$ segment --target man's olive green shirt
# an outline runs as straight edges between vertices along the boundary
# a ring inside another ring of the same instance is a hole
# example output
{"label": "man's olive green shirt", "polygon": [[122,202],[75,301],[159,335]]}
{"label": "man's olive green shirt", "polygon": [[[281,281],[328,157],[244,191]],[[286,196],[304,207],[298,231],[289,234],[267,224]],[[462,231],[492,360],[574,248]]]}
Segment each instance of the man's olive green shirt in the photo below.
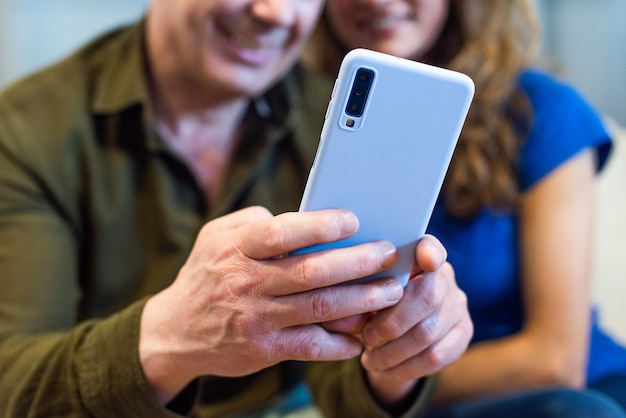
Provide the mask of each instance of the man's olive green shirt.
{"label": "man's olive green shirt", "polygon": [[[242,379],[199,378],[166,409],[156,403],[144,380],[138,354],[139,317],[146,299],[171,284],[191,248],[199,228],[210,219],[250,205],[263,205],[275,213],[296,210],[315,152],[331,84],[298,68],[263,97],[253,101],[245,118],[245,132],[228,172],[224,196],[209,206],[187,165],[168,148],[155,131],[150,113],[143,47],[143,23],[102,37],[60,63],[8,88],[0,96],[0,417],[115,417],[222,416],[259,407],[297,378],[301,369],[320,407],[328,417],[387,417],[370,398],[358,360],[321,363],[285,363]],[[428,380],[410,411],[413,415],[422,409],[432,382]]]}

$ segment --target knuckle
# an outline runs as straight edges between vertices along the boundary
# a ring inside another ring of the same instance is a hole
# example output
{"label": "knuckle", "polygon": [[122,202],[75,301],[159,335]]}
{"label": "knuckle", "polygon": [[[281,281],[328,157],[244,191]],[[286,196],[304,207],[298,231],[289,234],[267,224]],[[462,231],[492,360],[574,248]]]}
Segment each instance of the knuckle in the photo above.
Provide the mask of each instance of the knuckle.
{"label": "knuckle", "polygon": [[395,365],[394,361],[393,356],[384,354],[384,351],[374,350],[371,354],[371,358],[372,362],[378,370],[384,370],[388,371]]}
{"label": "knuckle", "polygon": [[211,239],[212,236],[216,233],[218,229],[212,222],[208,222],[203,225],[202,226],[199,231],[196,240],[196,245],[198,245],[198,241],[207,240]]}
{"label": "knuckle", "polygon": [[255,357],[257,357],[259,361],[263,362],[267,358],[272,356],[271,352],[276,351],[268,348],[267,343],[265,339],[259,338],[254,338],[250,340],[248,348],[250,353],[255,353]]}
{"label": "knuckle", "polygon": [[276,254],[282,253],[285,248],[286,243],[288,234],[285,227],[283,223],[279,222],[270,222],[265,226],[265,230],[262,232],[265,246],[271,251],[278,253]]}
{"label": "knuckle", "polygon": [[303,257],[300,262],[300,267],[298,270],[300,274],[299,280],[306,284],[311,288],[317,288],[323,286],[326,278],[329,274],[328,267],[325,263],[318,262],[315,258],[307,257]]}
{"label": "knuckle", "polygon": [[445,300],[446,294],[446,289],[447,285],[441,281],[437,280],[428,281],[428,284],[424,286],[420,289],[419,296],[422,308],[424,312],[432,312],[438,309],[442,305]]}
{"label": "knuckle", "polygon": [[280,328],[280,316],[277,312],[271,301],[265,301],[261,309],[259,310],[261,313],[260,315],[256,315],[257,321],[261,323],[261,329],[267,332],[274,332]]}
{"label": "knuckle", "polygon": [[450,364],[454,359],[450,359],[446,350],[439,346],[435,345],[427,348],[422,354],[427,368],[431,370],[438,370]]}
{"label": "knuckle", "polygon": [[355,264],[355,277],[363,277],[376,272],[380,270],[385,266],[379,255],[372,251],[368,251],[368,252],[360,256],[353,259]]}
{"label": "knuckle", "polygon": [[411,335],[415,342],[420,346],[427,346],[431,344],[438,339],[439,335],[439,331],[438,326],[436,319],[429,317],[420,322],[420,323],[412,329]]}
{"label": "knuckle", "polygon": [[402,323],[393,316],[386,318],[386,320],[379,329],[379,336],[385,341],[389,341],[394,340],[398,338],[404,334],[406,330]]}
{"label": "knuckle", "polygon": [[259,339],[250,345],[248,352],[253,353],[254,361],[263,366],[267,366],[281,361],[287,358],[288,355],[284,347],[274,338],[270,337],[265,339]]}
{"label": "knuckle", "polygon": [[320,339],[313,339],[304,341],[300,344],[302,360],[315,360],[320,359],[324,348],[323,344]]}
{"label": "knuckle", "polygon": [[271,217],[272,213],[265,207],[260,205],[255,205],[248,207],[248,211],[257,218]]}
{"label": "knuckle", "polygon": [[322,289],[312,292],[309,296],[309,303],[312,317],[315,322],[321,322],[333,319],[338,309],[338,301],[334,293],[326,289]]}

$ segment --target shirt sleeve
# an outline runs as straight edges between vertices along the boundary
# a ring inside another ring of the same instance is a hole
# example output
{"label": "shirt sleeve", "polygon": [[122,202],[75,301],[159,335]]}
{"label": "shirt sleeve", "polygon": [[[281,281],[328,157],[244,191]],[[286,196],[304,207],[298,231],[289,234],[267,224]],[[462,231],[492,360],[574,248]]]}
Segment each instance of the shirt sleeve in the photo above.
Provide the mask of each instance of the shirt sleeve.
{"label": "shirt sleeve", "polygon": [[41,181],[18,155],[32,155],[34,150],[21,149],[23,142],[8,142],[4,123],[0,129],[0,289],[0,410],[0,416],[11,417],[42,416],[90,416],[95,417],[136,416],[167,417],[178,416],[156,403],[144,379],[138,353],[139,323],[145,300],[141,300],[106,318],[78,323],[77,319],[82,295],[79,279],[79,246],[77,236]]}
{"label": "shirt sleeve", "polygon": [[[326,418],[358,417],[363,418],[389,418],[393,416],[378,406],[371,395],[362,369],[358,357],[350,360],[337,362],[308,363],[305,369],[306,378],[311,388],[316,403]],[[418,391],[414,394],[415,398],[406,411],[400,417],[419,417],[424,413],[434,391],[437,376],[425,377]]]}
{"label": "shirt sleeve", "polygon": [[611,139],[603,122],[598,114],[574,88],[547,75],[536,71],[530,71],[523,74],[520,82],[522,90],[528,95],[533,111],[532,126],[528,137],[522,145],[521,154],[520,178],[522,189],[526,190],[567,160],[586,148],[593,148],[596,154],[597,172],[603,168],[608,158],[612,145]]}

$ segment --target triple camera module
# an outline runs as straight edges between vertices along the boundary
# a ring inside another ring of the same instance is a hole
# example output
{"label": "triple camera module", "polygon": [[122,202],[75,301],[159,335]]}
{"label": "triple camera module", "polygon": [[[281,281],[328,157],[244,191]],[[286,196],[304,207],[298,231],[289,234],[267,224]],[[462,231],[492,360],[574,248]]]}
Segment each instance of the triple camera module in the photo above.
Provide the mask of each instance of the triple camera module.
{"label": "triple camera module", "polygon": [[363,113],[366,101],[372,85],[374,77],[374,71],[366,68],[359,68],[356,73],[345,111],[349,115],[355,117],[360,117]]}

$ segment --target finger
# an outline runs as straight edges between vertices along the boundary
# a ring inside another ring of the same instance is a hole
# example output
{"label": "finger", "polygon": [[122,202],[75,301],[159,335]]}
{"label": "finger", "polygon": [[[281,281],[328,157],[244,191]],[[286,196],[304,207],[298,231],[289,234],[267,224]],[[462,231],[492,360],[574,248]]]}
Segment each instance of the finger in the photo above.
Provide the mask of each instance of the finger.
{"label": "finger", "polygon": [[354,335],[358,338],[362,331],[363,327],[371,317],[375,315],[374,311],[366,314],[356,315],[348,317],[323,323],[324,327],[332,331],[337,332]]}
{"label": "finger", "polygon": [[396,278],[386,278],[367,283],[328,287],[307,292],[272,298],[271,309],[267,316],[270,326],[275,329],[281,329],[304,324],[323,323],[383,309],[397,303],[402,297],[405,288]]}
{"label": "finger", "polygon": [[434,337],[442,338],[450,329],[444,331],[438,328],[437,318],[430,317],[415,326],[400,337],[381,346],[377,347],[373,347],[367,346],[368,358],[368,364],[372,369],[377,371],[389,369],[401,364],[411,358],[426,350],[439,340]]}
{"label": "finger", "polygon": [[471,321],[465,320],[452,329],[445,337],[435,342],[425,349],[413,356],[391,367],[386,368],[380,362],[382,357],[377,356],[374,359],[374,354],[377,349],[364,352],[361,357],[361,363],[366,371],[380,373],[393,380],[405,380],[418,378],[439,372],[441,369],[457,361],[467,348],[471,337]]}
{"label": "finger", "polygon": [[257,264],[258,274],[262,277],[268,277],[260,284],[262,291],[266,294],[276,296],[302,292],[325,287],[368,276],[390,268],[397,262],[397,250],[391,243],[384,241],[377,241],[346,248],[319,251],[306,254],[296,255],[277,260],[268,260]]}
{"label": "finger", "polygon": [[449,289],[449,283],[438,276],[445,274],[452,274],[444,266],[444,271],[437,273],[424,273],[419,278],[409,282],[405,290],[405,298],[393,308],[380,312],[365,325],[363,331],[363,339],[368,347],[378,347],[396,339],[405,334],[417,324],[423,321],[431,315],[440,310],[448,295]]}
{"label": "finger", "polygon": [[448,304],[438,311],[433,313],[417,324],[406,333],[400,337],[386,344],[369,350],[371,362],[381,369],[386,369],[391,368],[424,351],[429,350],[431,346],[444,339],[457,327],[470,319],[462,299],[459,295],[458,302]]}
{"label": "finger", "polygon": [[349,237],[358,230],[358,220],[352,212],[341,209],[306,212],[294,212],[284,213],[271,218],[247,225],[241,229],[240,234],[241,247],[244,254],[253,259],[262,260],[274,257],[316,244],[332,242]]}
{"label": "finger", "polygon": [[439,269],[444,264],[447,259],[447,251],[440,241],[433,236],[426,234],[418,243],[416,249],[416,258],[417,262],[411,278],[424,271],[429,272],[433,272]]}
{"label": "finger", "polygon": [[319,326],[314,325],[292,327],[281,331],[282,337],[277,347],[275,348],[279,357],[285,360],[314,361],[332,361],[343,360],[355,357],[361,354],[362,350],[362,344],[358,339],[350,335],[329,333]]}

